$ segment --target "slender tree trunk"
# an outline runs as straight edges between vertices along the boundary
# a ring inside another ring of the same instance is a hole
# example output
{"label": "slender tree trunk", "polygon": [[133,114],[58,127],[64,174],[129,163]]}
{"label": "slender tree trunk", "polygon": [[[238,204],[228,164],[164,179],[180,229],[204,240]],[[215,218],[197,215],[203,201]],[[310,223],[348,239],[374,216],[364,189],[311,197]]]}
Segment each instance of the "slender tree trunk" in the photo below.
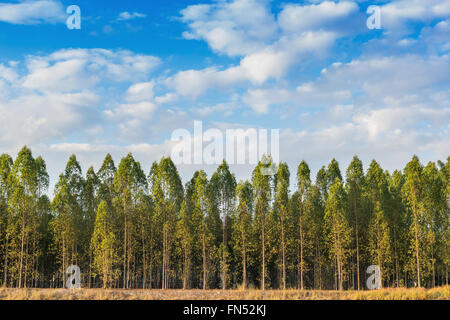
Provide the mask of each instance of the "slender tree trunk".
{"label": "slender tree trunk", "polygon": [[184,251],[184,263],[183,280],[183,290],[186,290],[187,288],[187,249],[185,246]]}
{"label": "slender tree trunk", "polygon": [[[303,214],[303,205],[304,204],[300,203],[299,218],[299,228],[300,248],[300,289],[302,290],[304,289],[303,276],[304,270],[303,251],[303,247],[304,243],[303,238],[303,218],[302,220]],[[301,198],[300,201],[302,201]]]}
{"label": "slender tree trunk", "polygon": [[243,237],[243,281],[244,289],[247,289],[247,264],[246,239],[244,234]]}
{"label": "slender tree trunk", "polygon": [[144,226],[142,225],[141,229],[142,245],[143,263],[143,279],[142,288],[145,289],[146,289],[146,275],[147,277],[146,270],[147,272],[146,260],[145,237],[144,230]]}
{"label": "slender tree trunk", "polygon": [[262,290],[265,290],[265,220],[263,215],[262,222],[262,264],[261,287]]}
{"label": "slender tree trunk", "polygon": [[227,280],[227,255],[227,234],[226,230],[227,220],[226,215],[224,215],[223,236],[222,234],[223,240],[223,264],[222,269],[223,267],[222,282],[223,282],[222,286],[223,290],[226,290]]}
{"label": "slender tree trunk", "polygon": [[281,222],[281,228],[282,246],[282,288],[285,289],[286,289],[286,271],[285,252],[285,239],[284,220],[284,213],[283,211]]}
{"label": "slender tree trunk", "polygon": [[124,241],[123,245],[124,247],[124,251],[123,270],[123,288],[126,289],[127,287],[127,215],[125,210],[124,215]]}
{"label": "slender tree trunk", "polygon": [[10,237],[6,236],[6,242],[4,254],[4,276],[3,274],[4,281],[3,285],[4,287],[8,287],[7,283],[8,277],[7,278],[8,270],[8,256],[9,238]]}
{"label": "slender tree trunk", "polygon": [[356,237],[356,250],[357,260],[357,264],[356,269],[357,267],[357,289],[360,290],[360,266],[359,247],[359,230],[358,219],[358,215],[356,212],[356,199],[355,202],[355,219]]}
{"label": "slender tree trunk", "polygon": [[92,251],[90,247],[89,249],[89,275],[88,284],[88,288],[91,288],[92,282],[91,284],[92,278]]}
{"label": "slender tree trunk", "polygon": [[448,278],[448,263],[446,263],[446,285],[448,286],[449,285]]}
{"label": "slender tree trunk", "polygon": [[23,264],[24,248],[25,230],[25,226],[24,217],[22,214],[22,225],[21,244],[20,262],[19,265],[19,274],[18,287],[21,288],[22,288],[22,282]]}
{"label": "slender tree trunk", "polygon": [[207,270],[206,259],[206,243],[205,234],[203,234],[202,237],[202,244],[203,262],[203,290],[206,290],[207,286],[206,284],[207,280],[207,273],[206,268]]}
{"label": "slender tree trunk", "polygon": [[421,286],[420,271],[420,267],[419,248],[418,231],[417,220],[415,223],[415,248],[416,254],[417,272],[417,277],[418,285],[419,289]]}
{"label": "slender tree trunk", "polygon": [[162,259],[163,257],[162,266],[162,289],[166,289],[166,249],[167,251],[166,244],[166,226],[164,223],[163,230],[163,254]]}
{"label": "slender tree trunk", "polygon": [[434,289],[436,284],[435,281],[435,269],[434,254],[432,256],[432,285]]}

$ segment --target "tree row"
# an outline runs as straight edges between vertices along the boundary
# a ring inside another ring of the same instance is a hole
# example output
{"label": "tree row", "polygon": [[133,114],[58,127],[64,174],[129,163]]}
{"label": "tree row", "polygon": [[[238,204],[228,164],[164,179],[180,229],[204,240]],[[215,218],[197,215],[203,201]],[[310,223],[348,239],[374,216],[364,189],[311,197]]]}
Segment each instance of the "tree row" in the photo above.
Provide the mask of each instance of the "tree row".
{"label": "tree row", "polygon": [[153,164],[147,173],[130,153],[116,166],[111,156],[107,154],[101,167],[96,172],[91,166],[84,176],[75,155],[71,156],[55,187],[53,199],[48,198],[49,177],[44,160],[40,157],[34,158],[30,149],[24,146],[15,159],[6,154],[0,155],[0,287],[64,287],[69,265],[78,265],[81,270],[82,286],[88,288],[181,288],[185,289],[280,288],[354,290],[366,289],[368,266],[375,265],[379,267],[382,286],[401,287],[448,285],[450,201],[450,158],[423,166],[415,155],[404,169],[388,173],[374,159],[366,171],[356,155],[343,175],[335,159],[318,171],[313,182],[307,162],[302,161],[292,176],[286,163],[279,163],[272,175],[267,174],[271,161],[261,161],[253,171],[250,181],[236,181],[225,160],[210,177],[203,171],[197,171],[184,186],[174,163],[166,157]]}

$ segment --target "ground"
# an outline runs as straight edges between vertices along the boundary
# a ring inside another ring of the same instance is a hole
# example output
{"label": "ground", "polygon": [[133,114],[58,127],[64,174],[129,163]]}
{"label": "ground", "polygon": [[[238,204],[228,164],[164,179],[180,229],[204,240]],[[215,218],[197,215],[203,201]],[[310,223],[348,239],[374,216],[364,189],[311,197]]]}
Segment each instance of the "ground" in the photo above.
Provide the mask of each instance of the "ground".
{"label": "ground", "polygon": [[340,292],[336,291],[282,290],[268,290],[264,291],[258,290],[181,290],[124,290],[118,289],[114,290],[92,289],[69,290],[67,289],[14,289],[0,288],[0,300],[450,300],[450,286],[431,289],[404,289],[406,288],[392,289],[393,288],[371,291],[346,291]]}

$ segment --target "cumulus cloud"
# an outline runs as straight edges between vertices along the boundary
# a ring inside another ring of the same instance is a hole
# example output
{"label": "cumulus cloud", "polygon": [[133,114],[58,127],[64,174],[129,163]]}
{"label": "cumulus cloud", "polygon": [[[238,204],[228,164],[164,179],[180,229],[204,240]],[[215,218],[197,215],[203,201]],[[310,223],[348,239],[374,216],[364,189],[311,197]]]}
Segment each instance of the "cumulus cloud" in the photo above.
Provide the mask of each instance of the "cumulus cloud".
{"label": "cumulus cloud", "polygon": [[298,108],[331,107],[341,104],[354,104],[358,108],[363,108],[367,110],[385,107],[422,106],[426,105],[441,108],[446,107],[450,76],[447,71],[450,67],[450,55],[425,57],[416,55],[406,56],[368,57],[361,57],[346,63],[335,62],[322,70],[321,74],[317,79],[302,83],[292,89],[281,86],[267,88],[249,89],[243,98],[244,103],[259,113],[266,113],[270,111],[270,106],[287,104],[294,105]]}
{"label": "cumulus cloud", "polygon": [[[22,64],[10,63],[10,66],[0,65],[0,144],[4,147],[26,144],[41,143],[57,139],[63,139],[71,135],[94,135],[99,132],[98,125],[103,122],[104,115],[102,111],[106,102],[103,87],[107,84],[118,85],[118,91],[128,103],[119,103],[111,111],[112,117],[125,119],[138,118],[142,121],[150,119],[156,108],[150,101],[141,102],[152,98],[152,84],[148,82],[134,82],[148,78],[151,72],[161,61],[156,57],[137,54],[124,50],[86,49],[67,49],[54,52],[48,55],[28,55]],[[132,83],[127,92],[120,93],[120,83]]]}
{"label": "cumulus cloud", "polygon": [[127,101],[132,102],[134,102],[146,100],[152,100],[154,96],[153,90],[155,83],[153,82],[143,82],[134,84],[131,87],[130,86],[126,93],[126,97]]}
{"label": "cumulus cloud", "polygon": [[60,23],[65,22],[67,16],[66,16],[64,8],[60,1],[52,0],[42,0],[34,1],[29,0],[16,3],[0,3],[0,21],[3,22],[22,25],[32,25],[46,23]]}
{"label": "cumulus cloud", "polygon": [[201,70],[189,70],[179,72],[172,77],[168,78],[166,82],[168,86],[173,88],[182,95],[187,96],[197,97],[204,93],[209,89],[225,88],[242,83],[249,82],[252,84],[260,85],[271,79],[280,79],[285,76],[291,66],[298,63],[303,58],[309,55],[319,54],[330,46],[337,36],[333,32],[318,31],[316,32],[306,32],[299,35],[283,37],[279,39],[279,41],[263,50],[244,57],[238,66],[233,66],[222,70],[216,67],[212,67]]}
{"label": "cumulus cloud", "polygon": [[298,32],[324,28],[325,27],[337,27],[339,23],[341,24],[352,15],[360,11],[357,4],[353,2],[347,1],[339,2],[325,1],[318,4],[305,5],[293,4],[286,4],[278,17],[279,26],[285,31],[292,32]]}
{"label": "cumulus cloud", "polygon": [[[187,70],[178,72],[167,80],[167,85],[183,96],[199,97],[210,89],[226,89],[233,86],[249,84],[259,86],[271,80],[279,81],[285,77],[294,66],[300,66],[304,63],[326,57],[329,50],[337,39],[347,34],[342,28],[336,29],[340,22],[352,15],[358,13],[358,7],[356,3],[347,1],[338,3],[327,1],[317,4],[288,4],[282,7],[281,11],[277,16],[272,12],[267,1],[245,0],[234,0],[214,3],[210,5],[192,5],[181,11],[181,20],[187,24],[189,29],[183,33],[184,38],[206,41],[213,51],[233,57],[240,57],[240,63],[226,68],[215,66],[197,70]],[[263,113],[267,112],[267,108],[262,105],[254,110]]]}
{"label": "cumulus cloud", "polygon": [[277,26],[274,18],[267,6],[267,1],[247,0],[237,0],[228,2],[219,2],[209,5],[196,5],[190,6],[181,11],[181,20],[189,25],[190,30],[183,33],[183,36],[187,39],[205,40],[214,51],[232,56],[240,56],[250,54],[264,48],[265,44],[269,44],[277,36]]}
{"label": "cumulus cloud", "polygon": [[86,91],[76,93],[49,93],[45,95],[32,94],[26,94],[5,102],[0,100],[0,144],[4,146],[42,143],[51,139],[61,139],[73,132],[88,127],[90,123],[96,119],[95,112],[95,107],[101,98],[92,92]]}
{"label": "cumulus cloud", "polygon": [[382,27],[394,32],[404,33],[408,31],[408,22],[422,22],[429,23],[436,19],[448,18],[450,14],[450,3],[446,0],[429,0],[425,1],[421,0],[399,0],[393,1],[381,6],[381,11]]}
{"label": "cumulus cloud", "polygon": [[27,65],[29,73],[24,79],[24,87],[42,91],[53,90],[68,91],[70,92],[89,88],[97,84],[102,80],[106,80],[114,82],[127,81],[133,81],[141,79],[146,79],[149,74],[160,62],[159,58],[153,56],[139,55],[126,50],[113,51],[102,49],[67,49],[55,52],[47,56],[31,56],[27,58]]}

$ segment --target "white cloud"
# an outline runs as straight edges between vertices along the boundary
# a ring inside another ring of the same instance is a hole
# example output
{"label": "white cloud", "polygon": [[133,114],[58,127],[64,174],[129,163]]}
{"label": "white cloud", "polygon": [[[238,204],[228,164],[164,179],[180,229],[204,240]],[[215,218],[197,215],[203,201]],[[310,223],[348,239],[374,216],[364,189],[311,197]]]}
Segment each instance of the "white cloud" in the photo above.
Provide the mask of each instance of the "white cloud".
{"label": "white cloud", "polygon": [[151,118],[157,107],[156,105],[150,102],[140,102],[133,104],[123,104],[113,110],[106,110],[105,113],[109,118],[114,118],[121,119],[128,116],[135,120],[140,119],[138,120],[143,120]]}
{"label": "white cloud", "polygon": [[289,69],[293,65],[298,64],[309,55],[320,55],[320,51],[325,51],[332,44],[336,37],[335,33],[320,31],[314,32],[305,32],[299,35],[283,37],[275,44],[259,52],[254,53],[244,57],[238,66],[234,66],[221,70],[216,67],[212,67],[201,70],[190,70],[178,72],[175,76],[168,78],[166,82],[168,86],[173,88],[182,95],[187,96],[197,97],[203,94],[209,89],[227,88],[242,83],[249,82],[256,85],[260,85],[271,79],[280,79],[285,76]]}
{"label": "white cloud", "polygon": [[147,15],[142,13],[137,12],[133,12],[131,13],[126,11],[120,13],[118,18],[117,19],[118,21],[133,20],[131,19],[143,18],[147,17]]}
{"label": "white cloud", "polygon": [[126,95],[126,100],[130,102],[134,102],[148,100],[152,100],[154,96],[153,90],[154,86],[154,82],[143,82],[141,83],[137,83],[133,85],[127,90]]}
{"label": "white cloud", "polygon": [[[314,80],[302,83],[293,89],[289,89],[283,83],[267,88],[261,88],[249,89],[243,97],[243,102],[257,113],[267,114],[272,106],[279,106],[289,105],[294,107],[294,112],[306,107],[311,108],[327,108],[344,104],[353,104],[356,110],[362,109],[366,111],[384,108],[425,107],[440,109],[448,106],[450,75],[447,71],[450,67],[450,55],[427,57],[415,55],[405,56],[369,57],[361,57],[347,63],[333,63],[328,67],[322,70],[321,76]],[[311,119],[315,123],[320,121]]]}
{"label": "white cloud", "polygon": [[182,35],[187,39],[205,40],[214,51],[232,56],[240,56],[250,54],[262,49],[267,43],[272,41],[276,36],[277,27],[274,18],[269,9],[266,1],[248,0],[237,0],[228,2],[219,2],[209,5],[198,5],[190,6],[181,11],[182,21],[188,23],[190,30]]}
{"label": "white cloud", "polygon": [[18,75],[15,69],[10,67],[5,66],[2,64],[0,64],[0,79],[5,79],[6,81],[11,82],[15,81],[18,77]]}
{"label": "white cloud", "polygon": [[418,122],[424,122],[433,123],[433,125],[439,125],[445,119],[450,120],[450,108],[438,110],[429,108],[413,108],[388,108],[376,110],[373,110],[367,113],[355,115],[353,119],[356,123],[365,128],[368,134],[368,140],[371,141],[377,140],[381,135],[384,140],[387,134],[392,135],[405,130],[406,129],[416,131],[417,130],[416,126]]}
{"label": "white cloud", "polygon": [[47,0],[42,0],[34,1],[29,0],[17,3],[0,3],[0,21],[15,24],[31,25],[45,23],[60,23],[65,22],[67,16],[62,5],[59,1]]}
{"label": "white cloud", "polygon": [[358,5],[353,2],[345,1],[339,2],[325,1],[318,4],[305,5],[291,4],[286,4],[278,17],[278,22],[281,28],[285,31],[298,33],[299,32],[322,28],[326,25],[337,22],[346,18],[350,15],[358,12]]}
{"label": "white cloud", "polygon": [[[148,80],[150,73],[160,61],[156,57],[137,54],[123,50],[87,49],[69,49],[56,51],[48,55],[34,56],[27,56],[23,64],[12,63],[10,68],[0,64],[0,144],[4,147],[47,142],[66,138],[71,135],[96,137],[108,124],[104,122],[103,109],[109,98],[104,88],[112,84],[107,90],[118,96],[123,96],[128,103],[121,104],[112,96],[111,100],[120,105],[111,111],[114,119],[120,118],[126,121],[135,121],[139,119],[140,123],[151,120],[157,106],[149,100],[153,97],[152,82],[135,82],[141,80]],[[119,88],[124,82],[129,86],[128,90]],[[111,124],[121,125],[120,121]]]}
{"label": "white cloud", "polygon": [[95,106],[99,102],[100,98],[92,92],[85,91],[78,93],[50,93],[46,95],[40,95],[32,94],[24,95],[6,102],[0,102],[0,141],[2,145],[19,145],[37,143],[42,143],[50,139],[58,139],[63,138],[72,132],[87,127],[95,118]]}
{"label": "white cloud", "polygon": [[37,89],[41,91],[56,90],[67,92],[71,92],[89,88],[97,84],[102,80],[115,82],[124,81],[134,81],[147,78],[148,74],[158,65],[160,61],[157,57],[135,54],[129,51],[124,50],[114,51],[102,49],[69,49],[57,51],[48,56],[32,56],[28,57],[27,62],[29,73],[24,80],[24,88]]}
{"label": "white cloud", "polygon": [[[271,11],[267,1],[243,0],[235,0],[226,2],[220,2],[210,5],[200,5],[190,6],[181,11],[182,16],[181,20],[188,24],[189,30],[183,34],[186,39],[205,40],[215,52],[233,57],[240,56],[240,64],[227,67],[216,66],[198,70],[187,70],[179,72],[167,79],[166,84],[182,96],[198,97],[210,89],[226,89],[237,85],[248,84],[259,86],[270,80],[281,81],[294,66],[299,66],[309,61],[324,58],[335,40],[344,35],[342,31],[336,33],[333,26],[326,23],[327,19],[331,19],[335,22],[357,11],[357,5],[352,2],[333,3],[328,1],[318,5],[287,5],[283,7],[277,18]],[[267,112],[267,108],[260,104],[258,112]],[[301,26],[296,25],[298,18],[305,23]],[[321,18],[317,23],[314,17]]]}
{"label": "white cloud", "polygon": [[403,32],[406,28],[405,24],[409,21],[424,22],[429,22],[433,19],[446,18],[450,15],[450,5],[448,0],[399,0],[393,1],[381,6],[381,11],[382,27],[392,31]]}

